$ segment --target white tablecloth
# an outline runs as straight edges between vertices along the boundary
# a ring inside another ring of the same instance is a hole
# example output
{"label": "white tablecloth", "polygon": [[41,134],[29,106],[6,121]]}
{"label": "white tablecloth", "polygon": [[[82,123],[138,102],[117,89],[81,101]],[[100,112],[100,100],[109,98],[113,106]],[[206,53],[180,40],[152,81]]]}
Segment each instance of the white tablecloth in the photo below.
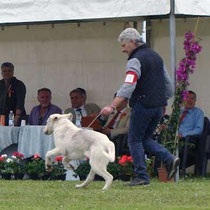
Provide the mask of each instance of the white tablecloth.
{"label": "white tablecloth", "polygon": [[51,135],[45,135],[43,132],[44,126],[22,126],[21,128],[20,126],[20,131],[18,141],[18,152],[19,152],[25,155],[23,156],[26,158],[33,156],[35,153],[39,153],[42,159],[45,159],[45,154],[46,156],[47,151],[51,150],[54,148],[55,148],[53,136]]}
{"label": "white tablecloth", "polygon": [[0,152],[4,149],[12,144],[18,143],[19,134],[20,128],[18,127],[2,126],[0,126]]}

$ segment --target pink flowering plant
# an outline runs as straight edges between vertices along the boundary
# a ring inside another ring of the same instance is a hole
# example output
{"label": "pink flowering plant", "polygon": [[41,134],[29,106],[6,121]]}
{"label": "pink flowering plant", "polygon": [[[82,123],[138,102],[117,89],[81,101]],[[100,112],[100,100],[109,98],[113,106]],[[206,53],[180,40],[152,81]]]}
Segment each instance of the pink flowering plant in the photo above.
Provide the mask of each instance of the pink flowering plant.
{"label": "pink flowering plant", "polygon": [[186,101],[186,96],[188,93],[189,80],[190,74],[194,73],[195,67],[196,66],[197,54],[201,52],[202,48],[199,44],[198,41],[195,41],[195,34],[192,32],[188,32],[185,34],[184,47],[185,56],[180,62],[178,68],[176,71],[176,84],[174,100],[172,107],[172,113],[171,113],[167,127],[168,128],[164,130],[164,144],[171,152],[175,152],[178,145],[178,137],[177,133],[179,126],[179,121],[181,109],[183,102]]}

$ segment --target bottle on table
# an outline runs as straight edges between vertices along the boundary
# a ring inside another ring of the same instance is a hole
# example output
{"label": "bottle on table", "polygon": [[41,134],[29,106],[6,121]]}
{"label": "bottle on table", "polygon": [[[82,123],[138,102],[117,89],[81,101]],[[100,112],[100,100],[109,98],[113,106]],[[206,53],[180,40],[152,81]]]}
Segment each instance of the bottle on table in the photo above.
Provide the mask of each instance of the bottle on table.
{"label": "bottle on table", "polygon": [[9,114],[9,124],[8,122],[9,126],[14,126],[14,114],[12,110],[11,110]]}

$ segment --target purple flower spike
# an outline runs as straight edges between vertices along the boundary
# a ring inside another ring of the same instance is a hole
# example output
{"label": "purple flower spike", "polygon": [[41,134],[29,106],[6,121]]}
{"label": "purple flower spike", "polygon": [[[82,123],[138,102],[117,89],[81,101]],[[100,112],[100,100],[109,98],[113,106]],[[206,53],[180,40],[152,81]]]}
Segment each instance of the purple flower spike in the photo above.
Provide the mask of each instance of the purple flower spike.
{"label": "purple flower spike", "polygon": [[188,92],[187,90],[186,90],[190,83],[189,82],[189,74],[195,73],[194,72],[196,64],[196,56],[200,51],[201,53],[202,48],[198,43],[197,41],[194,41],[195,36],[193,32],[187,32],[185,35],[184,48],[185,54],[185,58],[181,59],[181,60],[178,67],[176,71],[176,89],[178,88],[180,89],[182,94],[181,93],[182,100],[186,101],[186,96]]}

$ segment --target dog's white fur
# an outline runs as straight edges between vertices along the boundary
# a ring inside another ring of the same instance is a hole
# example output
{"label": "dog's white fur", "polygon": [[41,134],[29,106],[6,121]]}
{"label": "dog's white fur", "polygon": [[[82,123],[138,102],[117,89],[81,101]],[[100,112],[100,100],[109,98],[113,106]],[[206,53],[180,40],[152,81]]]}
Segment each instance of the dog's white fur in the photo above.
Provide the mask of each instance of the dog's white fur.
{"label": "dog's white fur", "polygon": [[57,148],[47,152],[46,157],[46,168],[47,170],[51,169],[52,163],[51,158],[56,156],[63,155],[63,159],[62,164],[68,169],[72,170],[72,166],[68,164],[72,160],[76,160],[88,157],[91,168],[86,180],[81,184],[75,186],[78,188],[85,187],[94,179],[95,173],[103,177],[105,181],[105,186],[104,184],[103,190],[107,190],[111,185],[113,177],[107,170],[107,166],[109,162],[114,162],[115,158],[115,148],[114,143],[110,141],[106,135],[91,130],[78,128],[68,119],[72,118],[72,114],[62,114],[64,115],[57,114],[53,114],[48,118],[47,123],[44,129],[44,133],[48,135],[54,134],[55,147]]}

